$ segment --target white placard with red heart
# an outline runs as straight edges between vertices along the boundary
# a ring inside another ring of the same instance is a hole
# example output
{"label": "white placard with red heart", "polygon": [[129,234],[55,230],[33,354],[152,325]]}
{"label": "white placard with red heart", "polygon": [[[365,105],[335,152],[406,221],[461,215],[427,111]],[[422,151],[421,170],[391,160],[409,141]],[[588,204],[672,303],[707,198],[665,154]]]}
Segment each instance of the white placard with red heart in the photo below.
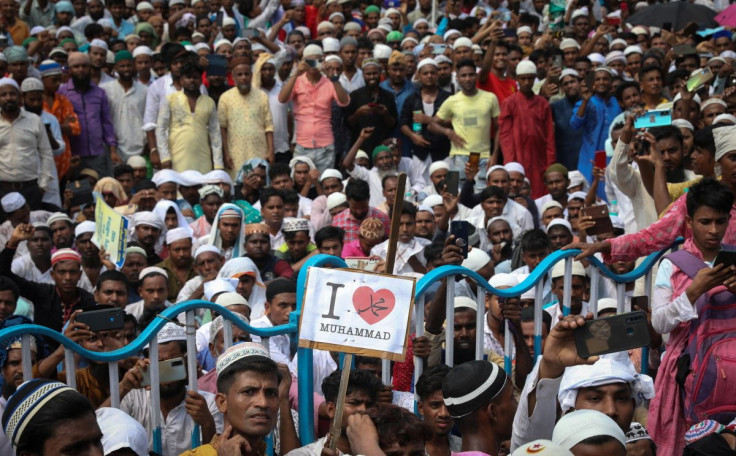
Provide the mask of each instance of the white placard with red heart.
{"label": "white placard with red heart", "polygon": [[311,267],[308,272],[306,288],[304,292],[300,324],[299,346],[373,356],[403,361],[405,353],[411,313],[413,309],[415,278],[386,275],[349,270]]}

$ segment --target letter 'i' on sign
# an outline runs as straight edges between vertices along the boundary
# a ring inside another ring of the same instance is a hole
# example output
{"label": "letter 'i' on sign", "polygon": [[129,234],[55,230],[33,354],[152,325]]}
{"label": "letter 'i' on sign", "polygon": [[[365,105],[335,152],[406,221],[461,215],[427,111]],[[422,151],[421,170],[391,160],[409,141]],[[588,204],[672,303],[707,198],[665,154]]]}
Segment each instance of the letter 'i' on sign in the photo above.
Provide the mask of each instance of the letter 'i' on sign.
{"label": "letter 'i' on sign", "polygon": [[302,306],[299,341],[299,347],[319,349],[404,361],[408,338],[410,318],[413,307],[415,283],[415,278],[379,274],[347,269],[330,269],[313,267],[308,270],[307,281]]}

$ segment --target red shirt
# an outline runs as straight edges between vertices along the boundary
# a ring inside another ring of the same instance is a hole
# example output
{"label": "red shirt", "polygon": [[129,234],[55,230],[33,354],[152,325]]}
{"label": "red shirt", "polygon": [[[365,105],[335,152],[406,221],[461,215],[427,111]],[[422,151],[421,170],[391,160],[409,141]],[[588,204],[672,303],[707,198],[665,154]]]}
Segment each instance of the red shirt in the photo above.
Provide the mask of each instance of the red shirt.
{"label": "red shirt", "polygon": [[491,72],[490,71],[486,83],[482,84],[478,81],[477,87],[482,90],[495,94],[498,99],[499,105],[508,97],[517,91],[517,86],[516,81],[510,78],[501,79]]}

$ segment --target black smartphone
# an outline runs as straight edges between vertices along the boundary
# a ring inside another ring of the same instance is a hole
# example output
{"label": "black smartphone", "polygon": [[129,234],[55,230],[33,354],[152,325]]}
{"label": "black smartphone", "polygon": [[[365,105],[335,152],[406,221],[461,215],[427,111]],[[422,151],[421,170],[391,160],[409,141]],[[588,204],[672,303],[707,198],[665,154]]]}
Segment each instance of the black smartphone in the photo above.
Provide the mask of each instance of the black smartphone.
{"label": "black smartphone", "polygon": [[727,267],[736,265],[736,251],[722,250],[718,253],[714,263],[714,267],[720,264],[724,264]]}
{"label": "black smartphone", "polygon": [[222,11],[218,11],[220,12],[217,12],[215,22],[219,28],[222,28],[223,18],[224,18],[224,14]]}
{"label": "black smartphone", "polygon": [[124,328],[124,311],[120,308],[107,308],[105,309],[85,311],[77,315],[76,321],[86,324],[92,332],[100,331],[117,330]]}
{"label": "black smartphone", "polygon": [[632,311],[635,306],[640,310],[648,312],[649,308],[649,298],[646,296],[636,296],[631,298],[631,305]]}
{"label": "black smartphone", "polygon": [[257,29],[249,28],[245,28],[242,33],[243,37],[251,39],[259,36],[259,33]]}
{"label": "black smartphone", "polygon": [[90,203],[92,200],[92,189],[89,182],[85,177],[83,179],[67,183],[65,189],[67,190],[71,190],[74,195],[71,201],[71,207],[76,207],[81,205]]}
{"label": "black smartphone", "polygon": [[650,343],[650,335],[648,330],[646,313],[641,311],[627,313],[593,320],[588,320],[584,326],[574,330],[574,337],[579,357],[587,358],[593,356],[624,351],[634,348],[646,346]]}
{"label": "black smartphone", "polygon": [[446,178],[446,191],[452,195],[457,197],[459,190],[459,171],[448,171]]}
{"label": "black smartphone", "polygon": [[450,234],[455,237],[454,243],[463,250],[463,258],[467,258],[468,254],[469,222],[465,221],[451,221],[450,226]]}
{"label": "black smartphone", "polygon": [[587,88],[592,91],[595,79],[595,75],[596,71],[590,70],[587,74],[585,79],[585,83]]}
{"label": "black smartphone", "polygon": [[507,37],[516,37],[516,29],[510,28],[505,28],[507,29],[503,29],[504,36]]}

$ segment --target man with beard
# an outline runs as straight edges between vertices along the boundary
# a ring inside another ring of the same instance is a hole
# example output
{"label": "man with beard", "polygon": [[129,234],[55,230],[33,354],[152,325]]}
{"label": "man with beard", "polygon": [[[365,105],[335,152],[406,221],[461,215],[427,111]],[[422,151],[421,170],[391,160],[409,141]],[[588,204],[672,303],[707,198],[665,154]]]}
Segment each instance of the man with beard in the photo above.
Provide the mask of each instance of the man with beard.
{"label": "man with beard", "polygon": [[82,269],[83,273],[78,286],[92,293],[96,285],[98,277],[105,269],[100,258],[100,249],[92,242],[92,238],[96,230],[96,225],[94,222],[84,221],[75,228],[75,243],[77,251],[80,253],[82,260]]}
{"label": "man with beard", "polygon": [[544,205],[552,201],[556,201],[561,205],[563,210],[567,207],[568,199],[568,194],[567,189],[570,182],[568,175],[568,170],[562,165],[558,163],[554,163],[544,171],[544,181],[547,191],[547,193],[540,197],[535,199],[535,203],[537,207],[538,212],[541,220]]}
{"label": "man with beard", "polygon": [[124,274],[128,284],[128,305],[141,300],[138,290],[140,283],[139,276],[142,270],[148,267],[146,252],[137,242],[131,241],[125,251],[124,262],[120,270]]}
{"label": "man with beard", "polygon": [[290,138],[288,126],[289,120],[289,108],[288,104],[280,103],[278,97],[283,84],[276,76],[278,68],[276,59],[268,59],[261,67],[260,80],[261,78],[261,89],[267,94],[273,125],[273,138],[274,156],[276,161],[287,162],[291,159],[291,154],[289,140]]}
{"label": "man with beard", "polygon": [[125,276],[122,272],[115,270],[108,270],[99,275],[97,286],[95,286],[94,295],[95,301],[100,305],[110,305],[124,309],[128,303],[128,282]]}
{"label": "man with beard", "polygon": [[223,168],[222,145],[217,110],[213,99],[200,92],[202,69],[194,62],[188,61],[181,67],[180,82],[183,90],[172,93],[162,100],[157,120],[156,135],[160,158],[163,166],[177,171],[196,170],[204,174],[213,170]]}
{"label": "man with beard", "polygon": [[204,295],[204,287],[205,283],[215,279],[223,265],[224,259],[220,253],[220,249],[213,245],[204,244],[195,250],[193,258],[193,269],[197,274],[184,284],[174,302],[180,302],[192,299],[201,299]]}
{"label": "man with beard", "polygon": [[[385,177],[390,176],[397,175],[398,171],[392,157],[391,151],[387,146],[379,145],[372,149],[372,159],[374,166],[369,170],[359,165],[355,165],[355,157],[361,147],[369,141],[374,131],[374,127],[366,127],[361,130],[357,140],[343,160],[343,166],[347,171],[351,178],[368,182],[370,189],[370,205],[373,207],[379,207],[384,201],[383,190],[383,181]],[[407,181],[407,189],[411,186]]]}
{"label": "man with beard", "polygon": [[73,246],[74,239],[73,232],[73,224],[69,216],[61,212],[56,212],[49,216],[46,223],[49,226],[52,233],[52,241],[55,249],[70,248]]}
{"label": "man with beard", "polygon": [[107,43],[101,39],[93,39],[90,43],[87,53],[90,59],[90,77],[92,82],[98,86],[116,81],[116,80],[104,71],[106,67],[108,47]]}
{"label": "man with beard", "polygon": [[[110,175],[111,168],[110,159],[115,164],[122,163],[117,152],[117,142],[114,127],[111,120],[108,99],[104,91],[91,81],[91,63],[90,56],[77,52],[72,52],[68,60],[71,76],[70,80],[59,87],[59,93],[67,97],[72,104],[77,114],[82,134],[69,137],[73,154],[81,159],[79,168],[92,168],[101,175]],[[104,152],[109,148],[109,156]]]}
{"label": "man with beard", "polygon": [[47,131],[42,121],[38,116],[21,109],[20,101],[20,88],[17,82],[9,78],[1,78],[0,83],[0,137],[7,138],[0,147],[0,197],[12,192],[18,192],[24,196],[31,209],[40,209],[42,201],[42,191],[51,191],[55,173],[52,151],[49,142]]}
{"label": "man with beard", "polygon": [[511,273],[511,262],[514,246],[513,240],[514,234],[509,221],[502,217],[494,217],[487,222],[486,227],[486,232],[489,240],[492,246],[489,252],[495,266],[495,273]]}
{"label": "man with beard", "polygon": [[350,93],[350,104],[346,109],[346,123],[351,129],[351,137],[363,136],[366,127],[372,127],[368,136],[364,138],[365,148],[372,151],[388,137],[396,123],[398,117],[396,104],[393,94],[379,86],[381,75],[381,65],[379,61],[374,59],[364,59],[362,66],[363,75],[365,82],[365,86]]}
{"label": "man with beard", "polygon": [[[443,102],[451,95],[438,87],[438,64],[434,59],[425,58],[417,66],[418,79],[421,85],[421,89],[410,94],[404,102],[400,117],[400,127],[402,132],[407,138],[406,142],[411,144],[413,166],[419,167],[425,176],[433,162],[444,159],[449,152],[450,146],[449,140],[443,135],[434,134],[428,130],[428,126],[434,113],[438,111]],[[419,123],[419,130],[414,129]]]}
{"label": "man with beard", "polygon": [[339,55],[343,63],[343,70],[339,79],[340,84],[344,87],[347,92],[352,92],[366,85],[363,78],[362,70],[357,67],[358,47],[358,43],[356,39],[345,35],[340,41],[340,50]]}
{"label": "man with beard", "polygon": [[[375,218],[383,223],[385,234],[388,235],[390,222],[388,216],[369,204],[370,194],[370,187],[367,181],[351,178],[346,186],[345,193],[349,207],[333,217],[333,226],[339,227],[345,231],[345,244],[358,240],[361,223],[368,218]],[[392,161],[389,157],[388,160]]]}
{"label": "man with beard", "polygon": [[438,80],[437,84],[440,89],[452,94],[457,92],[452,80],[453,70],[453,63],[451,59],[444,55],[439,55],[434,58],[438,66]]}
{"label": "man with beard", "polygon": [[274,162],[274,126],[269,101],[269,96],[261,90],[252,90],[252,69],[249,61],[244,58],[235,58],[231,64],[231,73],[236,86],[223,94],[218,105],[218,116],[222,138],[222,151],[225,167],[234,179],[243,163],[253,158],[260,158]]}
{"label": "man with beard", "polygon": [[141,330],[145,329],[148,324],[162,311],[172,305],[168,300],[168,274],[163,268],[152,266],[142,270],[139,275],[140,284],[138,292],[142,299],[125,307],[125,312],[134,316],[137,320]]}
{"label": "man with beard", "polygon": [[51,275],[54,281],[53,285],[28,281],[14,274],[11,269],[11,260],[19,243],[30,239],[34,230],[30,224],[19,224],[14,230],[12,235],[5,248],[0,254],[0,274],[9,278],[15,282],[22,291],[22,296],[33,303],[35,307],[34,316],[36,324],[60,331],[75,310],[95,306],[94,298],[90,293],[78,287],[77,284],[81,276],[81,258],[78,253],[70,249],[60,249],[51,256]]}
{"label": "man with beard", "polygon": [[[39,80],[35,78],[26,78],[21,85],[21,91],[23,94],[23,106],[26,111],[38,115],[43,122],[52,152],[56,157],[64,151],[65,146],[60,125],[57,119],[51,113],[44,111],[44,98],[43,100],[44,88],[43,83]],[[47,200],[48,193],[54,193],[58,198],[58,190],[52,189],[44,194],[43,200]],[[58,176],[54,172],[55,186],[58,187]],[[60,206],[60,199],[56,206]]]}
{"label": "man with beard", "polygon": [[568,68],[563,70],[560,76],[560,85],[565,96],[549,104],[552,111],[555,127],[555,135],[556,153],[557,161],[565,166],[569,169],[574,169],[577,165],[577,157],[582,139],[582,131],[572,129],[569,120],[573,113],[573,109],[575,105],[580,98],[580,76],[577,71]]}
{"label": "man with beard", "polygon": [[168,272],[168,300],[175,303],[179,293],[185,284],[197,275],[193,267],[191,230],[187,227],[180,227],[168,231],[166,235],[166,243],[169,253],[168,258],[157,265]]}
{"label": "man with beard", "polygon": [[[13,340],[9,339],[3,342],[0,348],[0,367],[2,371],[4,382],[2,388],[2,396],[0,399],[0,413],[4,412],[9,398],[23,382],[22,355],[21,340],[20,338]],[[11,446],[11,443],[3,431],[0,435],[0,454],[15,454]],[[32,364],[36,363],[38,349],[35,338],[31,337],[31,360]]]}
{"label": "man with beard", "polygon": [[[187,391],[187,379],[179,381],[160,384],[160,410],[163,417],[161,428],[163,456],[177,456],[188,451],[191,447],[191,437],[195,425],[200,425],[200,442],[210,442],[216,434],[223,433],[223,414],[219,412],[215,403],[215,395],[204,391],[199,392]],[[121,390],[121,398],[120,409],[127,413],[146,428],[149,438],[149,448],[153,448],[153,440],[152,405],[150,393],[138,385],[129,391]],[[181,358],[185,360],[188,355],[186,351],[186,333],[185,328],[174,323],[167,323],[157,335],[159,361]],[[133,370],[138,379],[142,368],[140,363]]]}
{"label": "man with beard", "polygon": [[130,239],[137,242],[145,250],[148,264],[159,264],[162,260],[158,254],[161,245],[160,241],[161,233],[165,228],[163,222],[153,212],[147,211],[137,212],[134,216],[131,225],[133,229],[133,234]]}
{"label": "man with beard", "polygon": [[126,162],[129,158],[140,154],[145,145],[145,134],[142,129],[147,92],[147,88],[135,78],[136,73],[133,56],[129,51],[118,51],[115,57],[115,71],[118,75],[117,81],[108,82],[101,85],[108,98],[112,122],[118,137],[118,148],[121,159]]}
{"label": "man with beard", "polygon": [[52,246],[51,237],[51,230],[47,225],[39,223],[33,223],[34,231],[30,239],[27,241],[28,253],[14,259],[12,263],[12,271],[16,274],[30,281],[41,283],[53,284],[54,283],[50,273],[51,267],[51,250]]}
{"label": "man with beard", "polygon": [[245,242],[246,256],[254,262],[258,268],[264,283],[280,277],[289,278],[293,277],[293,271],[289,263],[276,257],[271,253],[270,230],[269,226],[264,223],[246,224],[245,233],[246,238]]}

